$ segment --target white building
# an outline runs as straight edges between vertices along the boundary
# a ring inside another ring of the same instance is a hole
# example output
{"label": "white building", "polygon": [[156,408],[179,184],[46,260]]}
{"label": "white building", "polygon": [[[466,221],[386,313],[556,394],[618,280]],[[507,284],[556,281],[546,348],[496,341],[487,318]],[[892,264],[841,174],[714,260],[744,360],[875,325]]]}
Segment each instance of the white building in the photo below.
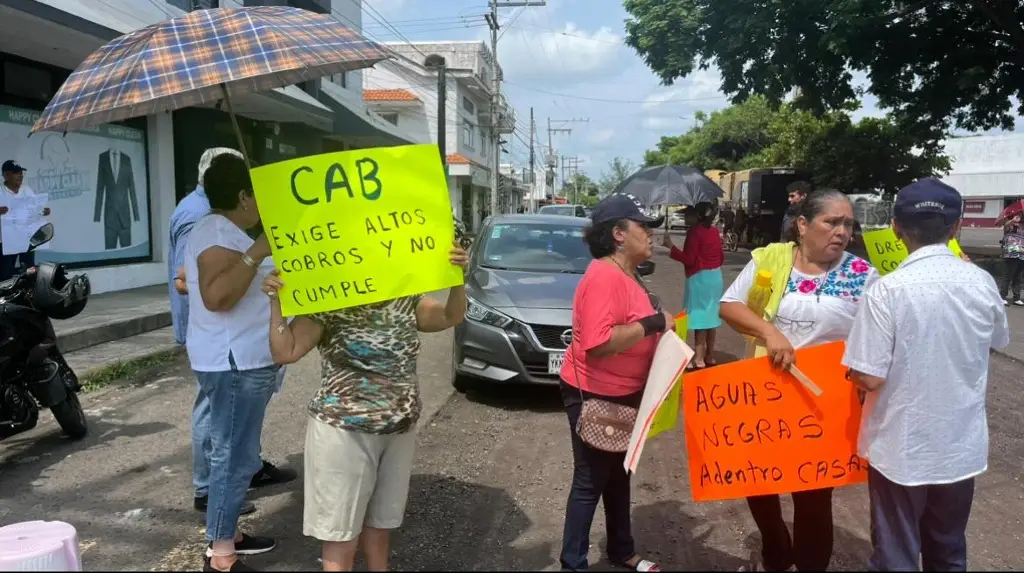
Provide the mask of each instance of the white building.
{"label": "white building", "polygon": [[959,137],[945,141],[945,151],[952,163],[951,172],[942,180],[958,190],[964,198],[965,226],[978,227],[991,227],[1002,210],[1014,201],[1024,197],[1024,134],[1010,133],[1006,134]]}
{"label": "white building", "polygon": [[[426,56],[437,54],[445,59],[447,70],[445,109],[445,152],[449,171],[449,191],[454,212],[472,230],[476,230],[490,211],[491,172],[494,167],[494,145],[499,136],[514,132],[516,122],[515,113],[502,94],[499,99],[501,104],[497,114],[492,113],[491,96],[495,65],[490,49],[482,41],[452,41],[440,42],[389,43],[387,47],[398,53],[398,57],[363,71],[364,100],[369,107],[398,128],[434,143],[438,143],[438,87],[437,72],[425,65]],[[499,182],[498,210],[506,212],[515,210],[518,205],[515,194],[518,186]]]}
{"label": "white building", "polygon": [[[290,5],[331,15],[343,24],[359,30],[362,12],[360,0],[53,0],[0,0],[0,15],[9,31],[0,40],[0,61],[3,83],[0,93],[0,132],[2,160],[15,159],[26,168],[26,184],[39,192],[48,192],[55,234],[49,250],[37,253],[37,261],[52,260],[87,269],[95,293],[167,283],[168,220],[179,199],[195,188],[198,158],[205,148],[216,146],[238,147],[227,114],[211,106],[158,114],[70,134],[42,133],[27,137],[29,128],[72,70],[93,51],[119,35],[197,9],[271,4]],[[353,72],[318,81],[236,98],[235,104],[246,144],[254,160],[261,164],[314,153],[413,142],[416,138],[368,111],[362,101],[362,73]],[[103,160],[114,151],[125,157],[115,182],[103,177]]]}

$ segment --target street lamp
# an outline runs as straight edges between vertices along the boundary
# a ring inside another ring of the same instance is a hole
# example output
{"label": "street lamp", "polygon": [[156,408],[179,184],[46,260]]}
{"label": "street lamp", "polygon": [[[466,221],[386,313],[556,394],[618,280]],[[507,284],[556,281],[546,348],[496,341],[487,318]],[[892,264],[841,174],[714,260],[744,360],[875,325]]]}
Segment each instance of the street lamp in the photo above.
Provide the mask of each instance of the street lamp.
{"label": "street lamp", "polygon": [[448,175],[448,167],[446,153],[446,62],[443,56],[436,54],[431,54],[424,60],[424,65],[427,69],[436,71],[438,76],[437,95],[437,143],[446,179]]}

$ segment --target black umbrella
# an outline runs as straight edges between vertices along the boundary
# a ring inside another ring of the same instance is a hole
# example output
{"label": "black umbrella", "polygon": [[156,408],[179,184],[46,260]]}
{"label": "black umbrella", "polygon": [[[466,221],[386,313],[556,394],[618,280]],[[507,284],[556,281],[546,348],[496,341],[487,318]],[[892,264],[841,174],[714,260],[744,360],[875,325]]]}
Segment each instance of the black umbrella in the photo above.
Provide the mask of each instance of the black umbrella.
{"label": "black umbrella", "polygon": [[701,202],[712,202],[723,196],[723,190],[698,169],[676,165],[662,165],[643,169],[630,176],[618,185],[615,192],[631,194],[648,206],[686,205],[693,206]]}

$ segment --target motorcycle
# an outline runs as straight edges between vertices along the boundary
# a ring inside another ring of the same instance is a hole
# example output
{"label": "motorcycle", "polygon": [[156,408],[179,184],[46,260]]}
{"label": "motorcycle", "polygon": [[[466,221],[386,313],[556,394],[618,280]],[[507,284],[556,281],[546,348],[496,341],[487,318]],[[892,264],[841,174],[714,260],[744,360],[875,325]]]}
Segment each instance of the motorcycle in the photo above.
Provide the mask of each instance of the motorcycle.
{"label": "motorcycle", "polygon": [[[49,408],[65,434],[72,439],[80,439],[88,433],[87,420],[77,394],[82,389],[78,378],[59,351],[51,319],[66,319],[78,314],[84,307],[90,291],[88,277],[84,274],[69,276],[64,266],[52,263],[42,263],[0,283],[0,440],[29,430],[37,425],[40,409]],[[29,251],[33,250],[53,239],[53,226],[48,223],[38,230],[29,240]]]}
{"label": "motorcycle", "polygon": [[472,240],[469,236],[465,224],[457,218],[454,219],[455,225],[455,238],[461,247],[468,252],[472,245]]}

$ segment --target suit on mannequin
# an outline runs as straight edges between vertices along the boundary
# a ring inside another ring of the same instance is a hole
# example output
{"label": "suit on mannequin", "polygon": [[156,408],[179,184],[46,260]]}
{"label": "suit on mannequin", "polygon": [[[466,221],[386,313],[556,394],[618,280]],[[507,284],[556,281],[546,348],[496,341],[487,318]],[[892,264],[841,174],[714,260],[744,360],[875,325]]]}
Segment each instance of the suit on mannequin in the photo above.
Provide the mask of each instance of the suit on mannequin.
{"label": "suit on mannequin", "polygon": [[113,148],[101,153],[98,160],[96,197],[94,215],[94,222],[100,222],[102,216],[105,226],[105,250],[131,247],[131,223],[140,220],[137,193],[130,156]]}

